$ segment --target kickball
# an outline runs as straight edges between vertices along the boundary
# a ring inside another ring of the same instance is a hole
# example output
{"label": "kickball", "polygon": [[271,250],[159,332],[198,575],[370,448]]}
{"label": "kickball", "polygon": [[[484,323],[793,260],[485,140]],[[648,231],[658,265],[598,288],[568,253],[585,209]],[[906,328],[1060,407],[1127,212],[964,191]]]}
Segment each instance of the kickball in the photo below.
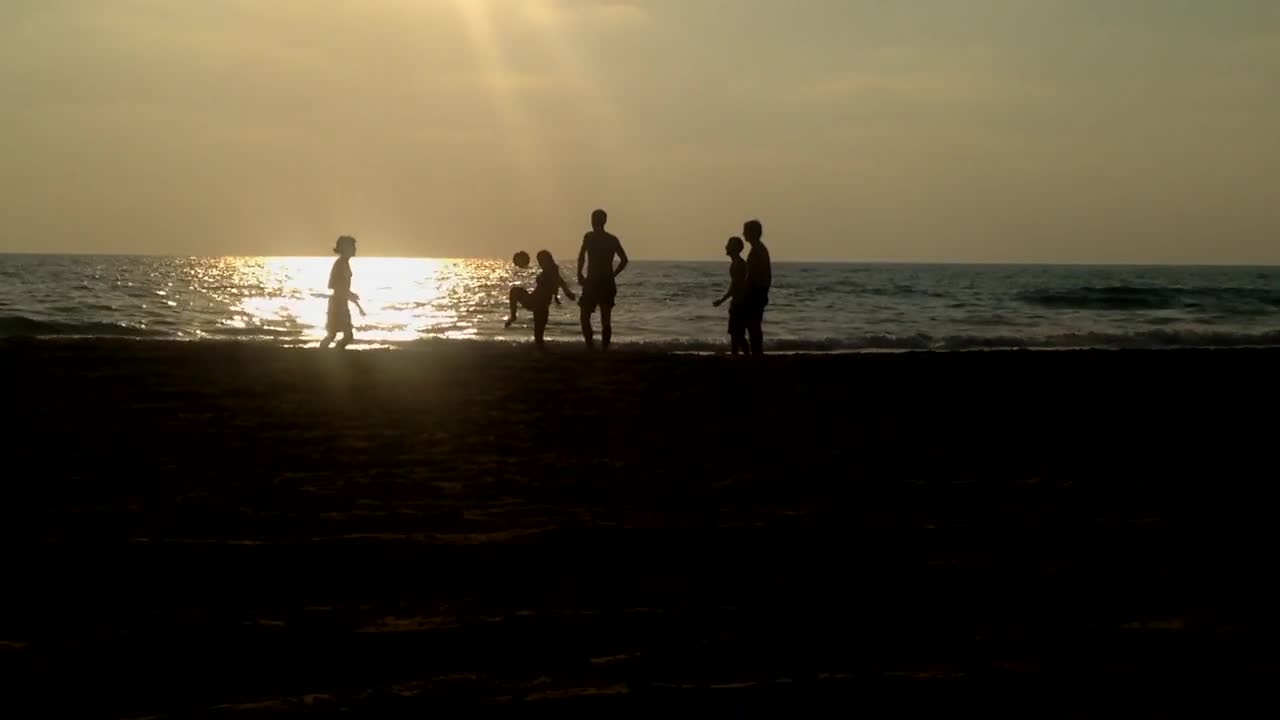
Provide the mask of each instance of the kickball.
{"label": "kickball", "polygon": [[524,251],[518,251],[513,256],[512,260],[515,265],[520,268],[528,268],[530,264],[530,257],[528,253]]}

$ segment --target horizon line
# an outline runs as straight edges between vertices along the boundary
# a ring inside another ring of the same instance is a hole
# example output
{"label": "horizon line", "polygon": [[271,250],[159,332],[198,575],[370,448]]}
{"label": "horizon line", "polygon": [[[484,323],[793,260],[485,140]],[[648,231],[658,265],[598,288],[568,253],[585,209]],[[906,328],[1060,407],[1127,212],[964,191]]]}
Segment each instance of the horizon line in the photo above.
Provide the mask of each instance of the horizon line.
{"label": "horizon line", "polygon": [[[947,260],[892,259],[775,259],[774,264],[894,265],[1047,266],[1106,267],[1210,267],[1233,268],[1280,268],[1280,261],[1257,263],[1211,261],[1191,262],[1147,261],[1102,261],[990,260],[951,259]],[[135,252],[94,252],[78,251],[56,252],[20,251],[0,251],[0,256],[51,257],[151,258],[172,259],[211,259],[226,258],[249,259],[331,258],[334,253],[293,255],[271,254],[178,254]],[[445,256],[360,254],[355,258],[452,261],[483,260],[507,261],[499,256]],[[723,258],[655,258],[633,257],[632,263],[720,263]]]}

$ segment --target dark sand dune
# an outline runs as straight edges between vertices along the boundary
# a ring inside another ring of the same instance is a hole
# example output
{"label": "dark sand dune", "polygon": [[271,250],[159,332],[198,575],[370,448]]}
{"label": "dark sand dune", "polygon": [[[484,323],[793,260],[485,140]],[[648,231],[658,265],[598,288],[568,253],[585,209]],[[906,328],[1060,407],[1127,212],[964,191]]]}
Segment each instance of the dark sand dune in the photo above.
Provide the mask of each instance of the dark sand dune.
{"label": "dark sand dune", "polygon": [[1272,709],[1280,662],[1272,530],[1279,353],[1273,351],[1047,352],[770,357],[755,363],[719,357],[553,354],[469,347],[431,352],[324,353],[233,344],[8,341],[0,345],[6,390],[8,464],[0,489],[5,586],[0,607],[0,669],[8,718],[67,712],[76,717],[321,717],[351,708],[366,715],[405,716],[483,702],[544,704],[554,709],[684,708],[781,712],[836,706],[878,714],[981,710],[1022,715],[1223,713]]}

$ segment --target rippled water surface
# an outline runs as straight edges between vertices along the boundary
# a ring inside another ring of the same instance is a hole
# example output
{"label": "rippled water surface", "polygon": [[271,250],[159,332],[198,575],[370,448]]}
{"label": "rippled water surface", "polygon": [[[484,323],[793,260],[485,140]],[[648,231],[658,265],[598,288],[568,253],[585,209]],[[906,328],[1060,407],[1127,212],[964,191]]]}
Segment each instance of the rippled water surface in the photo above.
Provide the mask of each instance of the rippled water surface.
{"label": "rippled water surface", "polygon": [[[1005,347],[1141,347],[1280,345],[1280,268],[1244,268],[812,264],[777,263],[766,334],[775,350],[822,350]],[[323,334],[331,257],[191,258],[0,255],[0,336],[129,336],[181,339],[242,338],[293,344],[313,343]],[[352,262],[353,284],[368,315],[355,314],[358,341],[365,346],[410,343],[431,338],[525,342],[531,337],[527,315],[509,331],[503,327],[510,285],[533,286],[534,270],[521,270],[504,261],[356,257]],[[714,350],[724,347],[725,310],[711,307],[727,285],[726,263],[635,262],[621,277],[614,336],[620,343],[661,349]],[[552,313],[550,337],[558,342],[576,340],[577,309],[567,301]],[[573,268],[565,266],[565,278],[573,280]]]}

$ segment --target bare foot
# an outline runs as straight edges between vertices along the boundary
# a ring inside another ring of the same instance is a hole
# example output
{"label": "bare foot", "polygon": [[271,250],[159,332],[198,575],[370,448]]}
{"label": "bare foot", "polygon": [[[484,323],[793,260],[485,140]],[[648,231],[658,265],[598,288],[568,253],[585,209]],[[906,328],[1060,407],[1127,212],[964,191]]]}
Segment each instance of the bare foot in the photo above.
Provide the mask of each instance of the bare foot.
{"label": "bare foot", "polygon": [[513,315],[506,320],[504,327],[508,329],[512,326],[516,318]]}

